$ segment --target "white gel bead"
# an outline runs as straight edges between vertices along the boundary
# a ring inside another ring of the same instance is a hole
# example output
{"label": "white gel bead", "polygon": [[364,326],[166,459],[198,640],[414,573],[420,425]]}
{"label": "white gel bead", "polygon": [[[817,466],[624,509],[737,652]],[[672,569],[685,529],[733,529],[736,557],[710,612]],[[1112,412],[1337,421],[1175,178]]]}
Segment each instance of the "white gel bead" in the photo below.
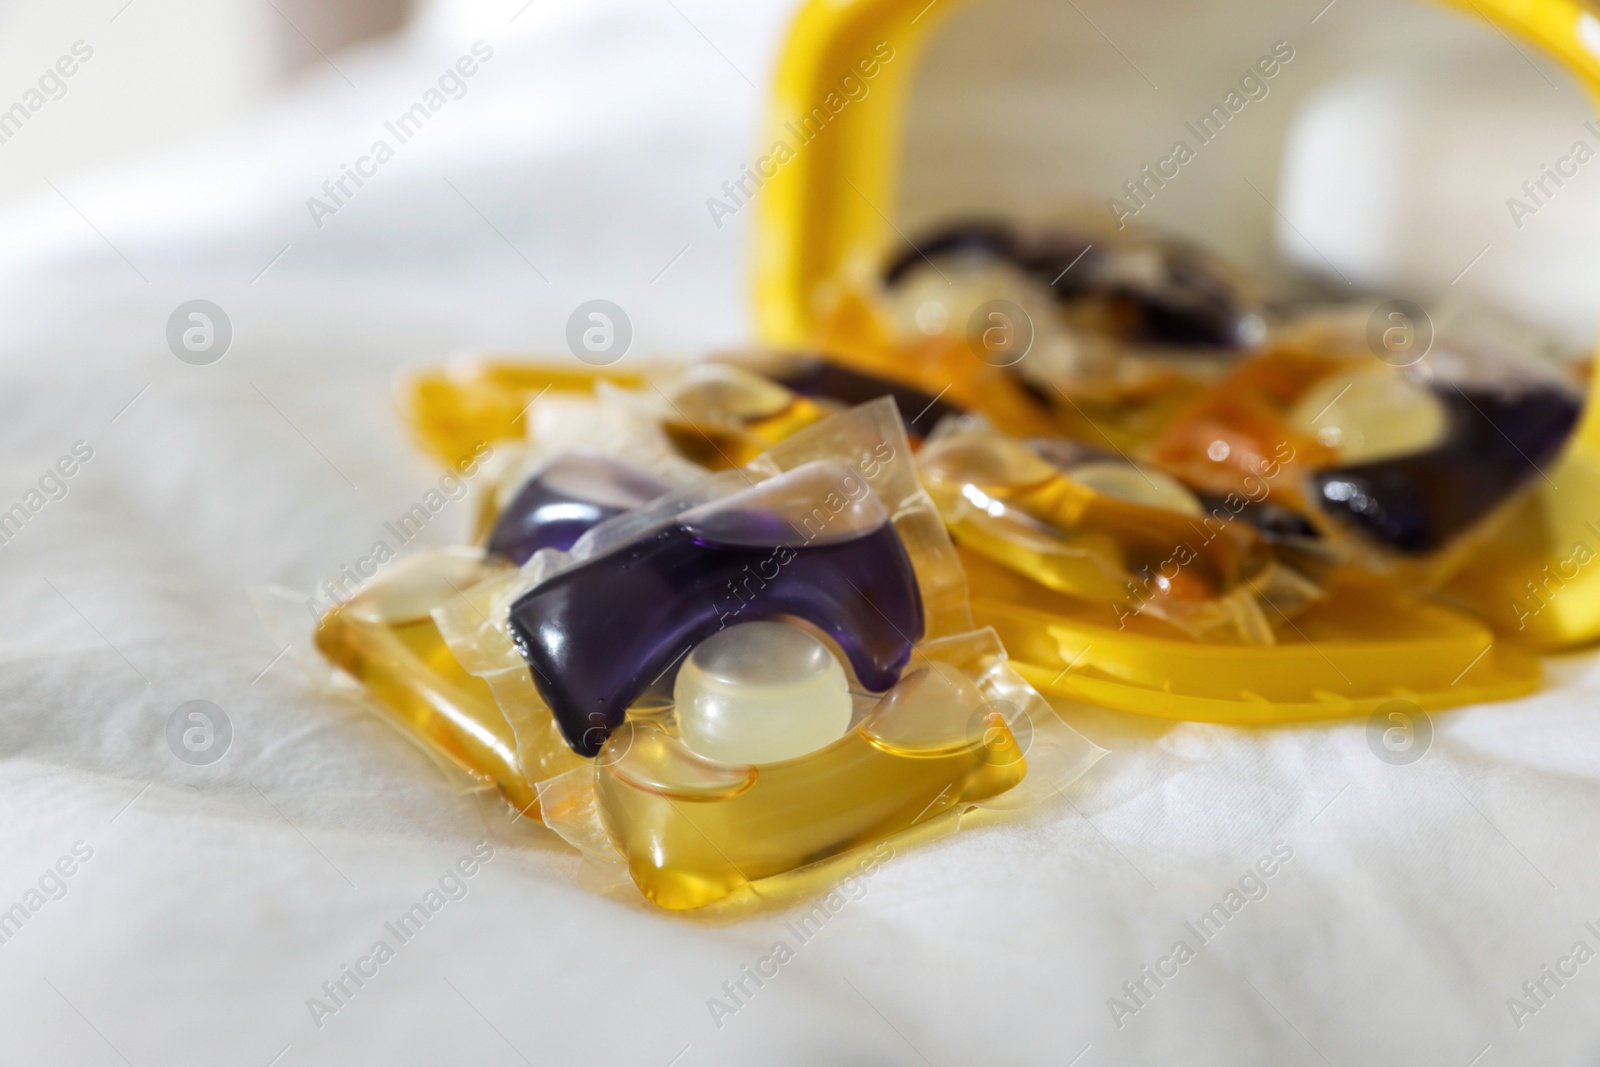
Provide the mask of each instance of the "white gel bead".
{"label": "white gel bead", "polygon": [[696,754],[727,763],[771,763],[804,755],[834,742],[849,729],[853,705],[843,668],[824,644],[803,630],[778,622],[759,621],[734,625],[703,641],[687,656],[677,675],[674,694],[680,738]]}

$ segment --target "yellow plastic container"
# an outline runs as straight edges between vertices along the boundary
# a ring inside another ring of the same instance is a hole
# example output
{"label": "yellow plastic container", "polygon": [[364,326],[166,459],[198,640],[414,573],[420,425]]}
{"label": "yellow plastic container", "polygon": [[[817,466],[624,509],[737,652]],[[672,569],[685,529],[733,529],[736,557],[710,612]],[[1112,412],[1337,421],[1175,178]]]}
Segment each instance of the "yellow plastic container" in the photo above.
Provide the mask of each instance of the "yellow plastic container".
{"label": "yellow plastic container", "polygon": [[[1089,620],[1067,600],[980,560],[970,566],[975,609],[982,624],[995,625],[1031,681],[1050,691],[1097,704],[1166,717],[1253,723],[1363,714],[1398,696],[1432,708],[1514,696],[1536,687],[1540,668],[1527,648],[1561,648],[1600,637],[1600,407],[1591,403],[1562,461],[1478,547],[1446,593],[1472,613],[1377,588],[1342,588],[1269,647],[1217,647],[1137,626],[1119,630]],[[759,199],[756,294],[759,326],[765,343],[799,349],[827,344],[842,355],[869,362],[875,358],[865,331],[840,343],[841,300],[872,276],[899,234],[894,225],[903,117],[919,54],[935,26],[963,4],[960,0],[814,0],[801,10],[782,53],[766,142],[780,141],[848,76],[862,76],[861,57],[893,55],[873,72],[872,91],[832,114],[826,130],[765,179]],[[1586,5],[1570,0],[1441,0],[1448,6],[1538,48],[1565,67],[1591,95],[1600,87],[1600,35],[1600,23]]]}

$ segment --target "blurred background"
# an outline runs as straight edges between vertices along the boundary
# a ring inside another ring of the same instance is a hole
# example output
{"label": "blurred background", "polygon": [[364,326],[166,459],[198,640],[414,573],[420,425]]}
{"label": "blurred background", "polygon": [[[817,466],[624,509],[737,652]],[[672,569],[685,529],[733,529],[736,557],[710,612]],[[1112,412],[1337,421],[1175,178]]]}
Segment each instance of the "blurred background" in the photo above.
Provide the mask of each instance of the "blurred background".
{"label": "blurred background", "polygon": [[[11,0],[0,5],[0,66],[20,88],[31,72],[52,66],[63,46],[81,38],[92,46],[113,43],[94,56],[92,76],[73,82],[70,95],[51,108],[50,131],[8,142],[0,175],[0,203],[37,193],[38,174],[68,177],[84,170],[147,155],[220,128],[321,68],[331,54],[394,34],[414,18],[420,0],[136,0],[137,11],[125,0],[94,4],[40,4]],[[86,16],[104,14],[104,23]]]}
{"label": "blurred background", "polygon": [[[118,0],[51,4],[0,2],[0,62],[8,107],[75,45],[93,56],[0,144],[0,266],[23,255],[27,270],[115,250],[140,275],[200,273],[250,283],[267,264],[287,275],[362,268],[407,279],[451,268],[482,274],[494,294],[511,301],[505,275],[531,269],[549,314],[518,300],[487,317],[513,329],[474,329],[461,343],[555,343],[567,309],[603,289],[646,312],[640,342],[674,350],[748,336],[749,211],[713,226],[704,201],[754,157],[776,49],[795,6],[790,0],[725,6],[697,0],[556,5],[540,0]],[[1294,57],[1206,154],[1138,215],[1138,223],[1185,231],[1244,263],[1416,298],[1491,298],[1582,347],[1592,343],[1600,293],[1577,256],[1600,232],[1600,184],[1581,166],[1559,187],[1544,175],[1581,140],[1600,151],[1584,93],[1529,46],[1443,7],[1390,0],[1345,0],[1303,11],[1278,4],[995,0],[964,5],[935,33],[908,110],[898,226],[908,235],[955,213],[996,212],[1043,221],[1083,207],[1095,213],[1179,137],[1279,43]],[[476,40],[498,54],[429,129],[334,219],[308,206],[364,149]],[[678,331],[653,279],[671,261],[707,307],[698,331]]]}
{"label": "blurred background", "polygon": [[[266,631],[246,591],[272,581],[303,590],[365,553],[440,477],[405,435],[392,400],[396,376],[466,349],[565,354],[567,319],[581,302],[610,299],[633,320],[631,359],[691,355],[752,339],[753,209],[718,220],[706,203],[756,158],[775,65],[796,0],[0,0],[0,510],[78,443],[95,458],[1,550],[0,793],[14,800],[0,844],[0,872],[40,872],[77,839],[95,844],[94,874],[2,951],[0,1055],[19,1063],[681,1062],[918,1063],[887,1017],[945,1063],[1309,1063],[1307,1036],[1336,1063],[1595,1063],[1593,978],[1518,1036],[1502,999],[1578,933],[1545,882],[1581,896],[1596,880],[1572,842],[1594,827],[1593,671],[1584,659],[1557,662],[1553,689],[1523,702],[1451,715],[1420,778],[1385,776],[1355,724],[1266,732],[1148,723],[1085,710],[1084,730],[1113,750],[1082,807],[897,858],[850,924],[725,1032],[707,1024],[704,997],[771,948],[767,926],[695,927],[620,908],[577,885],[557,847],[509,850],[451,935],[420,946],[348,1015],[319,1030],[304,1000],[483,828],[419,754],[363,710],[317,693]],[[1097,212],[1281,44],[1295,56],[1139,213],[1138,222],[1175,229],[1311,289],[1501,307],[1577,349],[1591,348],[1600,311],[1600,138],[1588,95],[1526,45],[1451,9],[1397,0],[993,0],[960,5],[932,38],[909,102],[896,226],[909,235],[953,213],[998,212],[1031,221]],[[1217,969],[1124,1030],[1112,1029],[1103,1002],[1244,864],[1282,832],[1303,850],[1266,923],[1200,964]],[[174,709],[195,698],[226,708],[236,738],[226,759],[203,769],[176,764],[161,732]],[[209,366],[183,360],[166,332],[175,311],[200,298],[224,309],[232,340]],[[460,543],[471,517],[459,506],[430,524],[420,544]],[[403,140],[388,129],[432,93],[439,103]],[[1552,870],[1547,880],[1505,852],[1508,840]],[[600,1002],[629,1006],[626,1026],[604,1025]],[[26,889],[21,875],[0,884],[0,906]]]}

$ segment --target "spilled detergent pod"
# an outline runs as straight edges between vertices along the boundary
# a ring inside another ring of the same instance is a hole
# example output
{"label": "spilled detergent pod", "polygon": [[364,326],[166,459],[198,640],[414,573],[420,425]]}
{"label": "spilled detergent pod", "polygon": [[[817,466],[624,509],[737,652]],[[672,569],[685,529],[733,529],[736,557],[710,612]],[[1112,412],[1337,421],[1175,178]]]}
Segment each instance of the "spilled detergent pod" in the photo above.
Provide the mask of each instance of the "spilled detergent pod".
{"label": "spilled detergent pod", "polygon": [[[1238,349],[1259,342],[1263,324],[1258,304],[1245,277],[1195,244],[1132,232],[1125,235],[1057,230],[1021,231],[997,220],[964,220],[930,232],[910,250],[888,261],[881,277],[889,290],[915,286],[920,274],[942,274],[941,263],[958,275],[978,275],[1000,263],[1052,298],[1067,319],[1112,332],[1129,342],[1185,349]],[[958,315],[946,313],[946,321],[960,323]]]}
{"label": "spilled detergent pod", "polygon": [[1412,451],[1349,462],[1315,472],[1315,492],[1322,510],[1399,553],[1422,554],[1438,551],[1467,532],[1523,488],[1539,478],[1541,469],[1556,459],[1578,420],[1582,403],[1573,391],[1556,386],[1536,385],[1493,388],[1448,385],[1438,390],[1438,403],[1443,412],[1435,443]]}
{"label": "spilled detergent pod", "polygon": [[1040,442],[1037,450],[978,423],[945,424],[919,458],[931,492],[959,545],[1014,569],[1048,589],[1080,599],[1102,613],[1107,625],[1123,625],[1128,616],[1149,612],[1201,640],[1269,645],[1274,630],[1264,611],[1267,597],[1279,610],[1299,612],[1319,595],[1313,584],[1276,560],[1265,540],[1247,523],[1223,521],[1205,511],[1199,498],[1169,474],[1123,461],[1087,457],[1066,442]]}
{"label": "spilled detergent pod", "polygon": [[[993,710],[998,679],[975,676],[944,660],[936,647],[931,657],[911,669],[892,690],[871,705],[860,722],[826,746],[794,758],[762,763],[724,762],[706,758],[655,725],[630,723],[611,737],[595,763],[593,790],[599,816],[638,887],[654,902],[671,910],[705,906],[743,887],[909,829],[949,810],[994,798],[1018,786],[1029,772],[1027,755],[1007,719]],[[746,712],[760,713],[760,698]]]}
{"label": "spilled detergent pod", "polygon": [[671,491],[673,485],[647,472],[609,457],[583,452],[570,452],[555,457],[523,482],[497,517],[485,543],[488,553],[520,565],[541,548],[570,549],[579,537],[601,521],[643,505]]}
{"label": "spilled detergent pod", "polygon": [[[660,528],[554,576],[525,593],[509,609],[509,628],[538,688],[575,751],[591,757],[649,684],[730,619],[748,621],[788,614],[810,622],[840,645],[861,683],[874,692],[890,688],[909,659],[911,644],[924,633],[923,608],[911,561],[883,506],[869,490],[851,499],[852,471],[840,464],[818,460],[734,495],[683,512]],[[849,505],[836,514],[818,508],[828,496],[849,498]]]}
{"label": "spilled detergent pod", "polygon": [[623,388],[636,388],[644,383],[642,374],[629,368],[575,366],[570,359],[544,362],[490,358],[466,358],[409,375],[400,383],[398,391],[406,427],[421,447],[448,467],[470,458],[485,444],[524,439],[527,429],[526,415],[530,405],[543,396],[589,396],[600,381]]}
{"label": "spilled detergent pod", "polygon": [[1246,362],[1172,421],[1148,450],[1153,460],[1212,493],[1243,492],[1265,462],[1280,461],[1290,472],[1273,486],[1277,499],[1341,539],[1358,564],[1375,572],[1392,570],[1385,555],[1404,562],[1409,574],[1397,572],[1396,580],[1422,586],[1436,585],[1463,559],[1471,537],[1561,453],[1577,423],[1582,401],[1576,390],[1546,366],[1517,359],[1515,353],[1444,340],[1417,366],[1395,367],[1371,358],[1356,326],[1361,314],[1318,311],[1284,323],[1260,356]]}
{"label": "spilled detergent pod", "polygon": [[[672,910],[762,898],[742,893],[804,888],[835,858],[972,807],[1025,804],[1082,775],[1101,751],[1065,726],[1014,670],[992,632],[972,630],[962,574],[942,522],[917,479],[907,439],[891,398],[886,397],[805,428],[744,468],[718,473],[596,525],[567,551],[539,551],[522,569],[487,569],[479,583],[436,602],[427,616],[445,650],[494,702],[477,725],[509,740],[520,767],[549,767],[553,773],[533,783],[538,818],[577,848],[623,866],[647,899]],[[558,767],[544,751],[553,737],[565,752]],[[1036,767],[1048,777],[1029,786]]]}

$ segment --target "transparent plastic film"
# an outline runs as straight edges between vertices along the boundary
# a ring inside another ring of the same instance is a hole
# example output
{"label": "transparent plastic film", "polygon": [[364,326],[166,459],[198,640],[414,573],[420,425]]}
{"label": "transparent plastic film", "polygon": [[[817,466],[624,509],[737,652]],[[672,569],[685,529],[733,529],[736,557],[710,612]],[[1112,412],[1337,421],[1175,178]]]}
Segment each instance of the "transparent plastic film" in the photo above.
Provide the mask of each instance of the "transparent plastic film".
{"label": "transparent plastic film", "polygon": [[256,601],[269,626],[322,688],[364,703],[432,757],[463,789],[495,788],[509,805],[532,818],[539,817],[534,782],[579,762],[563,750],[549,749],[547,758],[525,762],[520,735],[532,727],[508,720],[488,683],[462,669],[434,624],[431,611],[496,570],[472,549],[446,549],[420,553],[379,574],[347,600],[334,603],[315,621],[308,620],[307,606],[317,601],[281,590],[265,591]]}
{"label": "transparent plastic film", "polygon": [[643,506],[704,474],[699,469],[664,459],[655,463],[628,461],[582,447],[560,451],[533,465],[516,464],[502,474],[484,503],[479,539],[489,555],[520,566],[541,549],[569,550],[578,539],[601,522]]}
{"label": "transparent plastic film", "polygon": [[601,393],[629,406],[637,418],[652,420],[682,457],[707,469],[723,470],[746,465],[773,444],[841,409],[829,400],[803,396],[772,379],[731,363],[710,361],[654,375],[643,388],[625,392],[614,388]]}
{"label": "transparent plastic film", "polygon": [[634,388],[643,382],[643,375],[634,368],[589,368],[564,357],[551,357],[544,361],[490,356],[464,356],[441,367],[420,369],[403,377],[395,390],[403,421],[423,450],[447,466],[472,456],[478,445],[526,438],[525,416],[529,405],[539,398],[560,396],[585,397],[592,393],[596,384],[603,381]]}
{"label": "transparent plastic film", "polygon": [[1195,494],[1166,473],[1054,439],[1031,447],[975,420],[946,422],[921,452],[920,465],[929,489],[959,545],[1013,569],[1050,590],[1074,597],[1097,610],[1104,625],[1120,629],[1142,613],[1165,621],[1201,641],[1271,645],[1277,626],[1303,611],[1321,595],[1319,587],[1277,558],[1270,544],[1247,521],[1236,521],[1242,508],[1206,508]]}
{"label": "transparent plastic film", "polygon": [[969,628],[963,576],[942,522],[916,478],[908,443],[891,400],[885,399],[830,418],[794,435],[747,467],[709,476],[699,484],[602,523],[579,539],[569,552],[540,550],[519,570],[502,573],[438,607],[436,624],[464,669],[488,682],[514,722],[531,699],[553,712],[569,746],[589,757],[698,642],[733,624],[775,617],[802,618],[839,648],[857,681],[879,692],[895,682],[916,641]]}
{"label": "transparent plastic film", "polygon": [[1079,600],[1056,593],[976,553],[962,553],[974,589],[973,612],[978,624],[995,627],[1012,656],[1015,669],[1044,692],[1101,707],[1170,719],[1258,725],[1369,715],[1388,699],[1404,699],[1431,710],[1524,696],[1538,688],[1541,673],[1538,659],[1499,638],[1488,625],[1464,613],[1368,579],[1340,578],[1325,590],[1325,596],[1280,631],[1271,647],[1205,643],[1147,613],[1120,629],[1103,625],[1099,612]]}

